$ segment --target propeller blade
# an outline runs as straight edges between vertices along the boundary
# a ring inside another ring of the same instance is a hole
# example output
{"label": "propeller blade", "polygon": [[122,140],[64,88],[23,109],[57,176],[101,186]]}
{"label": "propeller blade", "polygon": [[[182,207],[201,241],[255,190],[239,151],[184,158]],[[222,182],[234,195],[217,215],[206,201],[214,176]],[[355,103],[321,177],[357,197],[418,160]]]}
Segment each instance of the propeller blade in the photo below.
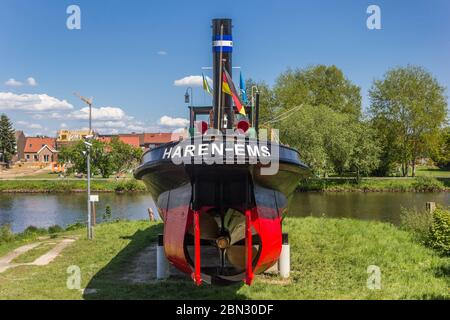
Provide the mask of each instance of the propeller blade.
{"label": "propeller blade", "polygon": [[[200,229],[200,238],[203,239],[209,240],[213,240],[217,239],[220,235],[219,225],[213,215],[210,214],[206,212],[204,212],[199,215]],[[193,235],[193,225],[189,228],[189,233]]]}
{"label": "propeller blade", "polygon": [[[245,269],[246,249],[245,245],[241,246],[236,245],[230,247],[226,249],[226,255],[229,262],[235,267],[239,269]],[[252,257],[255,257],[257,253],[257,249],[254,245],[252,248]]]}
{"label": "propeller blade", "polygon": [[225,229],[227,229],[229,233],[230,239],[230,244],[232,245],[241,239],[245,237],[245,216],[240,212],[233,209],[229,209],[225,215],[224,223]]}

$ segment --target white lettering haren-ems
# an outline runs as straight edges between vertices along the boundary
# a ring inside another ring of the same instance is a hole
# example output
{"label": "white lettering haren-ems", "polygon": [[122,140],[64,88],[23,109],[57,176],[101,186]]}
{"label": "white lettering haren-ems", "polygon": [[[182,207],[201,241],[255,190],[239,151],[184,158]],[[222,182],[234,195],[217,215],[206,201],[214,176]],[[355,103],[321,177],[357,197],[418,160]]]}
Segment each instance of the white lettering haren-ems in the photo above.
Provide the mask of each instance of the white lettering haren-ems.
{"label": "white lettering haren-ems", "polygon": [[164,150],[163,159],[169,158],[172,150],[172,148],[167,149],[167,148]]}

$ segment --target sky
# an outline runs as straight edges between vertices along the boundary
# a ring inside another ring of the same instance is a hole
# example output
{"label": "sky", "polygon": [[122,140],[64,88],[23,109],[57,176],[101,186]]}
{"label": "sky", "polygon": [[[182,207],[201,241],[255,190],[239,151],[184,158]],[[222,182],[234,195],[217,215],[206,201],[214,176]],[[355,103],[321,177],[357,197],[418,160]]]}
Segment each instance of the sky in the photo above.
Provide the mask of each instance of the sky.
{"label": "sky", "polygon": [[[72,93],[77,92],[87,97],[93,97],[93,128],[102,133],[151,132],[170,131],[185,125],[188,114],[184,96],[187,87],[192,85],[194,105],[210,105],[210,97],[202,90],[199,78],[203,72],[211,78],[211,71],[201,69],[212,65],[211,34],[211,18],[233,18],[233,65],[241,67],[244,76],[273,85],[280,73],[290,68],[304,68],[316,64],[335,65],[343,70],[346,77],[361,88],[364,110],[369,104],[367,93],[374,79],[380,79],[389,68],[411,64],[423,66],[434,75],[441,85],[450,88],[450,0],[345,1],[341,0],[297,1],[210,0],[189,1],[51,0],[0,0],[0,113],[6,113],[12,120],[16,129],[25,131],[27,135],[55,135],[60,128],[75,129],[88,127],[86,105]],[[67,29],[67,8],[71,5],[79,6],[81,13],[81,29]],[[370,14],[366,12],[370,4],[380,7],[381,29],[368,29],[366,22]]]}

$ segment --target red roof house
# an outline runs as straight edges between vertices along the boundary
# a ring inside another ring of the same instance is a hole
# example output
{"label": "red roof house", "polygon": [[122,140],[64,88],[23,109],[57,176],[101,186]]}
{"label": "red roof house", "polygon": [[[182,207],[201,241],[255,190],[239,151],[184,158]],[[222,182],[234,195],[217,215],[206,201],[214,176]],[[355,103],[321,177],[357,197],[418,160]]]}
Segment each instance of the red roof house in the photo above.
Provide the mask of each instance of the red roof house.
{"label": "red roof house", "polygon": [[40,137],[27,137],[25,142],[24,153],[25,160],[28,162],[52,162],[57,161],[57,152],[55,148],[56,142],[56,138]]}

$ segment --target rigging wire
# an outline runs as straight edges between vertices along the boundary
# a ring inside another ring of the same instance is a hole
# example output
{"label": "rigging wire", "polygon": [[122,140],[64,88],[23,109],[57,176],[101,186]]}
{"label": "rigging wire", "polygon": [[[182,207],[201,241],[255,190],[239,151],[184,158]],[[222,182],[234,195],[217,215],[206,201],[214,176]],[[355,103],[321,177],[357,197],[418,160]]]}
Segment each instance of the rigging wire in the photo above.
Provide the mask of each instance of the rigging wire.
{"label": "rigging wire", "polygon": [[303,104],[301,104],[299,105],[294,107],[278,115],[271,120],[268,121],[263,124],[266,124],[273,123],[286,119],[287,117],[291,115],[291,113],[295,111],[303,106]]}

